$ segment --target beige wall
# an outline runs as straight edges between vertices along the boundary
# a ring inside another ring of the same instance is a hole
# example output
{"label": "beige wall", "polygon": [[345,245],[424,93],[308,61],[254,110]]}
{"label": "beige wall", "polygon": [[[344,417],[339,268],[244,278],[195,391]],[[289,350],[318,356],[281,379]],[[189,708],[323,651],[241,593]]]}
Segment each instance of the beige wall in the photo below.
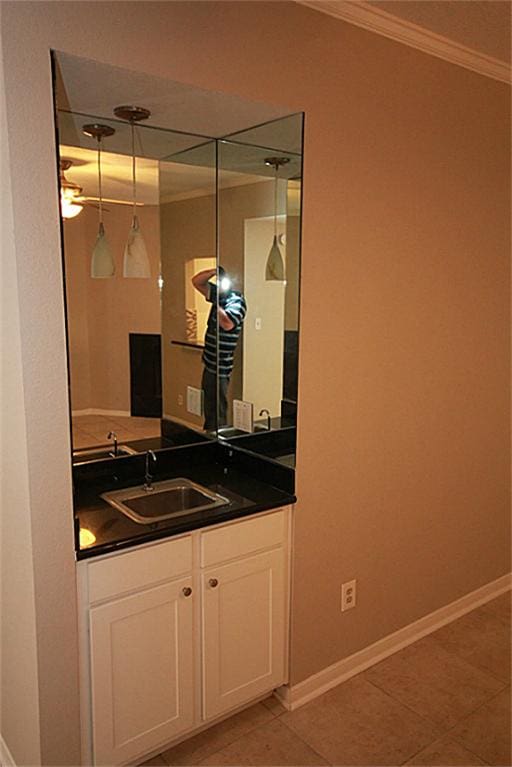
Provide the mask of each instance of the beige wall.
{"label": "beige wall", "polygon": [[286,219],[286,270],[287,284],[285,296],[285,330],[297,330],[299,325],[299,306],[300,284],[300,217],[296,215],[288,215]]}
{"label": "beige wall", "polygon": [[[245,221],[248,218],[263,217],[272,215],[274,210],[274,191],[273,182],[263,182],[234,187],[221,189],[219,196],[219,248],[222,258],[222,265],[234,279],[234,287],[244,293],[244,279]],[[245,322],[241,340],[238,344],[233,371],[230,382],[229,401],[235,398],[244,398],[243,385],[243,357],[245,346]],[[251,322],[252,308],[248,306],[246,321]],[[232,420],[228,413],[228,421]]]}
{"label": "beige wall", "polygon": [[87,252],[88,232],[92,224],[91,211],[86,208],[75,219],[63,220],[65,274],[67,310],[68,350],[72,409],[76,411],[92,408],[91,385],[91,366],[89,336],[89,320],[90,314],[88,296],[88,284],[90,279],[90,256]]}
{"label": "beige wall", "polygon": [[[32,560],[32,536],[25,413],[15,245],[14,241],[10,176],[6,142],[2,142],[0,160],[2,182],[0,215],[1,273],[0,313],[1,317],[0,355],[1,481],[0,510],[0,733],[8,738],[8,746],[17,757],[19,764],[38,764],[40,760],[40,741],[34,572]],[[3,91],[3,62],[0,41],[0,136],[5,137],[6,125]]]}
{"label": "beige wall", "polygon": [[[201,360],[202,350],[172,345],[172,340],[187,341],[186,321],[187,263],[193,260],[215,257],[216,248],[215,215],[215,200],[211,195],[162,204],[161,211],[162,274],[163,278],[162,303],[163,389],[163,409],[165,414],[174,416],[197,427],[202,427],[204,419],[187,412],[186,386],[200,388],[203,369]],[[183,397],[183,404],[178,404],[178,396]]]}
{"label": "beige wall", "polygon": [[138,216],[151,267],[151,277],[147,279],[128,279],[123,277],[123,254],[132,218],[131,206],[108,204],[104,217],[106,233],[116,265],[116,273],[112,279],[94,279],[90,277],[90,263],[98,229],[98,211],[92,207],[86,207],[79,216],[64,223],[64,237],[70,349],[71,393],[73,411],[90,408],[130,412],[129,333],[160,333],[160,291],[158,285],[160,266],[159,210],[157,206],[148,206],[138,209]]}
{"label": "beige wall", "polygon": [[[274,220],[272,216],[256,219],[252,217],[245,219],[244,265],[245,283],[244,293],[248,308],[243,331],[243,375],[242,398],[253,403],[253,413],[256,421],[262,409],[267,409],[272,417],[280,416],[283,391],[283,356],[285,303],[286,285],[280,281],[269,281],[265,279],[266,264],[274,234]],[[286,247],[281,247],[287,278],[289,277]],[[278,225],[278,231],[283,232],[286,223],[282,218]]]}
{"label": "beige wall", "polygon": [[[209,88],[306,110],[298,445],[291,666],[293,683],[506,572],[509,568],[509,187],[509,90],[505,85],[288,2],[4,3],[2,8],[10,158],[13,180],[14,233],[18,262],[20,326],[27,436],[27,476],[30,488],[36,613],[44,604],[48,618],[38,625],[39,695],[43,762],[77,764],[76,663],[70,476],[54,153],[48,61],[49,47]],[[339,610],[339,583],[355,576],[359,582],[359,607],[342,615]],[[20,704],[15,715],[27,722]]]}

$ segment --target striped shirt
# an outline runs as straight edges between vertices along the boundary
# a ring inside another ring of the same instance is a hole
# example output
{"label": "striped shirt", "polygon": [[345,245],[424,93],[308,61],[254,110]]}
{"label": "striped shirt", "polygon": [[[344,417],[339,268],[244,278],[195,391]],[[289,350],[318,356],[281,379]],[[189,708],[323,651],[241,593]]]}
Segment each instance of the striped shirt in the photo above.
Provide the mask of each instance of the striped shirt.
{"label": "striped shirt", "polygon": [[217,304],[216,300],[217,292],[216,286],[209,282],[209,295],[208,299],[212,304],[208,319],[205,337],[205,346],[202,359],[206,369],[210,372],[224,378],[230,378],[234,363],[234,355],[247,309],[244,297],[241,293],[232,290],[226,295],[221,296],[220,305],[235,325],[231,330],[226,330],[219,326],[218,331],[218,345],[219,349],[218,372],[217,368]]}

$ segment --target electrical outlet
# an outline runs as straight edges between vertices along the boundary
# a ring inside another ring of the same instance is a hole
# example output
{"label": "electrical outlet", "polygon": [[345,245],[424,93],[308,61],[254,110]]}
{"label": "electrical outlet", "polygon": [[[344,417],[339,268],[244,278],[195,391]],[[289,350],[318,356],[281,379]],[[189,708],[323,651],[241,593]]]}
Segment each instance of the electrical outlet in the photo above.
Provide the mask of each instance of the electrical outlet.
{"label": "electrical outlet", "polygon": [[342,584],[341,591],[341,612],[354,608],[356,605],[356,579]]}
{"label": "electrical outlet", "polygon": [[184,402],[182,394],[179,394],[177,399],[178,405],[179,406],[183,406],[183,402]]}

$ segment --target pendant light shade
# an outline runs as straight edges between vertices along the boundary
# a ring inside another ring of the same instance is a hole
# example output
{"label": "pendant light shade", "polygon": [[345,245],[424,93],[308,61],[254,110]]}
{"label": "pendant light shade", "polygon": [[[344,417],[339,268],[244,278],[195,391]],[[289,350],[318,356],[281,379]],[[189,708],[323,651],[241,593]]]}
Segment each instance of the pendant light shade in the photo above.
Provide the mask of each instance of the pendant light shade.
{"label": "pendant light shade", "polygon": [[145,243],[141,232],[138,218],[136,214],[137,204],[135,140],[135,123],[148,118],[151,113],[145,108],[125,105],[116,107],[113,112],[118,118],[129,121],[131,128],[132,162],[133,215],[132,224],[128,236],[124,252],[123,274],[124,278],[149,278],[151,274],[150,264]]}
{"label": "pendant light shade", "polygon": [[106,125],[96,124],[83,125],[83,133],[88,136],[96,139],[98,147],[97,154],[99,198],[99,222],[98,233],[91,257],[91,278],[109,278],[114,276],[115,272],[115,263],[105,232],[103,221],[101,158],[102,140],[104,137],[113,135],[116,131],[111,127]]}
{"label": "pendant light shade", "polygon": [[115,272],[115,264],[105,232],[104,227],[102,222],[99,223],[99,229],[95,245],[93,250],[91,262],[91,277],[96,278],[108,278],[114,276]]}
{"label": "pendant light shade", "polygon": [[127,278],[147,278],[151,277],[149,260],[146,247],[139,225],[138,217],[134,216],[132,222],[124,252],[123,276]]}
{"label": "pendant light shade", "polygon": [[275,168],[274,191],[274,233],[272,245],[267,259],[265,271],[265,281],[285,282],[285,269],[283,257],[278,244],[277,223],[277,206],[278,176],[279,168],[289,162],[290,158],[286,157],[270,157],[265,159],[265,165]]}
{"label": "pendant light shade", "polygon": [[285,274],[283,258],[279,248],[277,235],[274,235],[272,247],[271,248],[267,259],[265,277],[266,281],[284,281],[285,277]]}

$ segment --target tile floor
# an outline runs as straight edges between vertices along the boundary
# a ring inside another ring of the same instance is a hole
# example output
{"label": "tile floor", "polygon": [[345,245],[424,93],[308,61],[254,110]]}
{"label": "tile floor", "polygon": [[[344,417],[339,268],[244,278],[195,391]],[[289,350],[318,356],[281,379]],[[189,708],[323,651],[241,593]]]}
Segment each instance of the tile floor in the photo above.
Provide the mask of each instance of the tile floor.
{"label": "tile floor", "polygon": [[510,725],[510,639],[511,601],[507,593],[480,607],[342,684],[293,712],[286,712],[274,698],[267,699],[147,761],[143,765],[217,765],[277,767],[281,765],[365,765],[369,767],[416,765],[435,767],[486,765],[511,766]]}
{"label": "tile floor", "polygon": [[138,440],[160,436],[160,418],[150,418],[123,416],[82,415],[72,417],[73,441],[73,448],[76,450],[108,444],[107,434],[111,431],[116,432],[119,443]]}

